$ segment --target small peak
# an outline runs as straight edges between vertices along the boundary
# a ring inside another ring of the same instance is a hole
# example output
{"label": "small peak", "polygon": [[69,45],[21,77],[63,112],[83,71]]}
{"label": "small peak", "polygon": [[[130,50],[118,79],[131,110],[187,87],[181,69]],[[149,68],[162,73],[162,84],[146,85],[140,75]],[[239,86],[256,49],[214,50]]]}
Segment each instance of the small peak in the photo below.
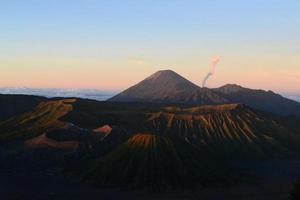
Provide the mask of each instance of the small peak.
{"label": "small peak", "polygon": [[276,94],[274,91],[270,90],[266,91],[271,94]]}
{"label": "small peak", "polygon": [[237,84],[227,84],[221,87],[234,88],[243,88],[243,87]]}
{"label": "small peak", "polygon": [[176,73],[172,70],[168,69],[164,70],[160,70],[155,73]]}
{"label": "small peak", "polygon": [[235,84],[227,84],[218,88],[216,88],[216,90],[226,93],[236,92],[240,91],[244,89],[247,89],[239,85]]}
{"label": "small peak", "polygon": [[165,76],[181,76],[179,75],[175,72],[171,70],[160,70],[156,72],[147,78],[146,80],[152,79],[154,80],[160,77]]}
{"label": "small peak", "polygon": [[160,70],[153,74],[153,75],[157,74],[155,75],[163,75],[174,74],[178,74],[172,70],[168,70],[170,69],[166,70]]}

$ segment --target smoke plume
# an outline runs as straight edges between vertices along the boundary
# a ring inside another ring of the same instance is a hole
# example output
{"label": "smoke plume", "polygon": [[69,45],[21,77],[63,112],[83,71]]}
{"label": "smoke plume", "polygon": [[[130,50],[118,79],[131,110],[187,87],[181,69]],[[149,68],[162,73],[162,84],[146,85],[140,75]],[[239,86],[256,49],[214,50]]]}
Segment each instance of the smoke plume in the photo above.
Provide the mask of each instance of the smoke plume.
{"label": "smoke plume", "polygon": [[202,87],[205,87],[206,85],[206,83],[210,76],[214,75],[216,66],[219,62],[220,61],[220,57],[219,56],[214,58],[211,60],[210,69],[211,70],[207,73],[202,82]]}

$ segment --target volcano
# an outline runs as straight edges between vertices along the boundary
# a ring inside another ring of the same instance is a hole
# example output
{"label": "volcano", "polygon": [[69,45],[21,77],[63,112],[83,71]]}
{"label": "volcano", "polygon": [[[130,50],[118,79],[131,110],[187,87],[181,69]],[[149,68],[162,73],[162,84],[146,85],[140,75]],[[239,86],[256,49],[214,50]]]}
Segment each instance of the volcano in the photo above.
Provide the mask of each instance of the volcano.
{"label": "volcano", "polygon": [[284,116],[291,115],[300,115],[300,103],[286,98],[271,91],[267,91],[259,89],[250,89],[234,84],[229,84],[216,88],[211,89],[204,87],[200,87],[171,70],[163,70],[157,72],[135,85],[131,87],[111,98],[107,101],[122,102],[147,102],[169,104],[177,104],[198,106],[199,105],[236,104],[244,104],[256,109],[266,112]]}
{"label": "volcano", "polygon": [[121,102],[147,102],[170,103],[193,104],[218,104],[228,102],[224,98],[212,91],[207,88],[201,88],[178,74],[171,70],[162,70],[157,72],[135,85],[131,87],[117,95],[108,100],[110,101]]}

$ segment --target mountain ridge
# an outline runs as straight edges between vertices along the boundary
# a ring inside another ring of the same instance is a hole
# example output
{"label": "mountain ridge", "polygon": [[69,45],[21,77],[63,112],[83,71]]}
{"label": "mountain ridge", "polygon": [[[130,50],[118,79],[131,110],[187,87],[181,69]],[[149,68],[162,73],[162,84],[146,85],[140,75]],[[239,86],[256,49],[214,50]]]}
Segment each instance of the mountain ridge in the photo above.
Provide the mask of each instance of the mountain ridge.
{"label": "mountain ridge", "polygon": [[236,84],[227,84],[218,88],[211,88],[201,87],[195,84],[171,70],[160,70],[140,82],[107,100],[107,101],[122,102],[150,102],[170,104],[203,105],[212,105],[234,103],[244,104],[263,111],[274,113],[278,115],[300,115],[300,103],[284,97],[269,90],[267,91],[259,89],[249,89]]}
{"label": "mountain ridge", "polygon": [[296,133],[297,129],[289,130],[282,124],[252,108],[242,104],[207,105],[192,107],[168,106],[154,105],[149,108],[149,104],[139,105],[128,103],[104,102],[92,101],[77,99],[67,99],[63,100],[53,100],[41,103],[33,111],[15,117],[0,123],[1,137],[2,142],[19,139],[26,140],[39,136],[45,133],[49,133],[53,130],[65,129],[73,132],[71,128],[75,126],[83,135],[85,131],[91,133],[96,129],[104,126],[115,127],[119,127],[130,135],[138,133],[150,133],[158,135],[172,134],[192,144],[203,148],[207,148],[215,152],[234,152],[239,149],[244,151],[243,156],[266,157],[277,156],[272,153],[271,148],[280,155],[286,156],[290,155],[291,149],[295,149],[293,144],[299,140]]}
{"label": "mountain ridge", "polygon": [[297,159],[300,151],[299,145],[300,141],[298,123],[289,119],[278,121],[267,115],[246,105],[240,104],[209,105],[195,106],[167,106],[160,104],[100,101],[81,99],[52,99],[41,103],[31,111],[13,117],[0,123],[0,138],[1,148],[7,148],[7,151],[13,151],[15,155],[23,154],[25,162],[32,161],[34,155],[41,155],[48,160],[54,159],[59,166],[64,168],[65,175],[74,176],[100,187],[159,190],[163,191],[175,189],[190,188],[196,186],[232,181],[236,171],[226,163],[237,160],[244,161],[250,160],[291,159]]}
{"label": "mountain ridge", "polygon": [[274,113],[278,115],[300,115],[300,103],[290,99],[284,97],[270,90],[266,91],[261,89],[252,89],[246,88],[236,84],[227,84],[218,88],[211,89],[218,94],[229,100],[229,102],[234,103],[242,103],[257,109],[265,111],[270,113]]}

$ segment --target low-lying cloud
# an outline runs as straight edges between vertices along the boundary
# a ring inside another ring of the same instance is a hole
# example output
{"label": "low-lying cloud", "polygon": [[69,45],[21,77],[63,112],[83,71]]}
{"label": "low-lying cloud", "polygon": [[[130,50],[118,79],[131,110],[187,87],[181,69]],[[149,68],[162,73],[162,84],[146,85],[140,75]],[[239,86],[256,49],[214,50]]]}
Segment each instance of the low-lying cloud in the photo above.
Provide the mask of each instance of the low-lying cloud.
{"label": "low-lying cloud", "polygon": [[55,89],[57,88],[52,89],[36,88],[16,87],[2,87],[4,88],[0,88],[0,93],[3,94],[18,94],[33,95],[42,96],[50,98],[55,97],[75,97],[80,98],[91,99],[101,101],[106,100],[116,94],[116,92],[105,91],[94,89]]}

